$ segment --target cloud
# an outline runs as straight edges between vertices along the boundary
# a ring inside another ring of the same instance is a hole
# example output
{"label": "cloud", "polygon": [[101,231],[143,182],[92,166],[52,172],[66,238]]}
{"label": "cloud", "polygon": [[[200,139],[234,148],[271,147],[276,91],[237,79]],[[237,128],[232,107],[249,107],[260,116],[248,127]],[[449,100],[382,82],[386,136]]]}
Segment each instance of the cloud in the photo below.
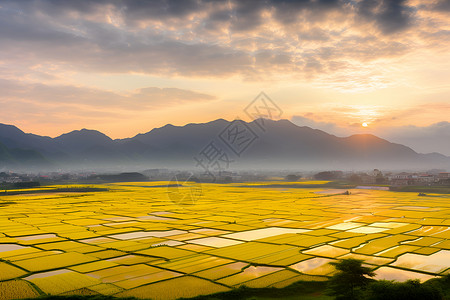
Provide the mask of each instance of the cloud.
{"label": "cloud", "polygon": [[343,128],[338,126],[337,124],[330,122],[324,122],[316,121],[311,118],[296,115],[291,118],[291,121],[295,124],[299,126],[306,126],[314,129],[318,129],[337,136],[345,136],[349,134],[349,130]]}
{"label": "cloud", "polygon": [[364,18],[374,21],[376,25],[383,33],[388,34],[400,31],[412,25],[414,14],[414,10],[406,5],[406,0],[383,0],[379,1],[363,0],[358,3],[357,8],[358,13]]}
{"label": "cloud", "polygon": [[[247,53],[229,47],[200,42],[196,43],[190,43],[182,42],[153,31],[148,31],[136,33],[125,31],[109,24],[102,24],[86,21],[78,28],[67,29],[63,25],[58,26],[37,18],[25,18],[25,16],[3,13],[0,17],[0,38],[4,50],[3,58],[13,62],[18,61],[22,63],[28,60],[30,67],[36,64],[56,64],[66,69],[105,72],[115,72],[119,73],[134,72],[152,74],[160,74],[210,76],[219,76],[235,74],[237,72],[246,73],[251,63],[251,56]],[[40,21],[44,22],[38,26],[34,25]]]}
{"label": "cloud", "polygon": [[[346,1],[342,0],[254,1],[162,0],[148,2],[142,1],[31,0],[27,1],[3,1],[0,10],[0,41],[2,48],[0,60],[21,66],[30,72],[38,64],[51,66],[53,72],[76,71],[127,73],[131,72],[155,75],[193,77],[229,77],[238,76],[247,80],[283,78],[288,74],[293,78],[315,79],[344,82],[342,75],[364,66],[369,62],[392,64],[392,59],[401,57],[417,50],[417,40],[430,41],[446,35],[446,24],[419,23],[415,15],[424,5],[409,5],[404,1]],[[377,75],[366,77],[369,81],[375,77],[386,77],[381,68],[370,68]],[[428,15],[426,20],[433,21],[433,15]],[[443,2],[434,6],[441,7]]]}
{"label": "cloud", "polygon": [[[216,101],[215,96],[190,90],[175,88],[148,87],[129,91],[125,93],[120,93],[87,87],[55,84],[51,85],[0,79],[0,122],[15,125],[30,132],[48,135],[58,135],[64,132],[79,128],[93,128],[107,132],[113,136],[119,136],[126,137],[146,129],[150,130],[149,126],[161,126],[169,122],[168,114],[176,114],[183,111],[186,118],[200,106]],[[170,122],[176,122],[177,118],[171,117]]]}
{"label": "cloud", "polygon": [[422,127],[410,125],[408,126],[395,127],[388,131],[380,132],[380,136],[392,141],[406,145],[411,147],[418,152],[425,153],[437,152],[445,155],[450,156],[450,123],[445,121]]}
{"label": "cloud", "polygon": [[182,89],[174,88],[165,88],[149,87],[137,90],[135,93],[132,94],[127,98],[139,100],[139,105],[144,102],[146,106],[165,107],[176,105],[182,105],[190,103],[195,103],[215,100],[217,97],[210,95]]}
{"label": "cloud", "polygon": [[438,1],[433,1],[435,2],[431,4],[431,9],[437,11],[441,12],[448,13],[450,12],[450,1],[446,0],[436,0]]}
{"label": "cloud", "polygon": [[333,122],[323,122],[314,120],[315,115],[310,113],[308,116],[293,116],[290,121],[299,126],[306,126],[324,131],[331,134],[343,137],[362,133],[372,133],[391,142],[402,144],[410,147],[420,153],[430,153],[437,152],[445,155],[450,156],[450,122],[445,121],[439,122],[426,126],[416,126],[412,125],[402,126],[381,126],[372,128],[362,129],[360,123],[343,125],[339,125]]}
{"label": "cloud", "polygon": [[[175,88],[180,81],[185,86],[207,82],[223,91],[233,84],[254,88],[259,84],[296,89],[305,88],[318,89],[330,92],[330,96],[348,103],[356,103],[341,97],[341,93],[357,93],[361,95],[360,102],[385,103],[404,94],[411,95],[412,100],[398,100],[398,106],[414,101],[446,102],[449,88],[445,80],[448,76],[449,46],[449,1],[445,0],[297,0],[230,0],[226,1],[204,0],[160,0],[150,1],[128,0],[63,0],[3,0],[0,4],[0,79],[2,114],[20,118],[21,110],[40,119],[43,114],[61,115],[65,109],[80,117],[98,114],[110,119],[121,112],[131,114],[136,111],[215,101],[215,96],[184,89],[148,87],[140,81],[129,83],[136,78],[146,78]],[[355,130],[351,125],[360,122],[354,118],[345,125],[333,118],[334,109],[321,120],[318,115],[297,117],[297,122],[314,126],[339,134],[347,134]],[[394,115],[389,110],[375,122],[383,127],[393,117],[415,119],[427,109],[427,121],[421,120],[420,124],[429,124],[430,116],[440,113],[422,107]],[[115,81],[125,79],[118,89],[131,86],[141,89],[121,93],[101,88],[111,76]],[[226,92],[219,94],[223,101],[237,96]],[[369,93],[383,89],[393,93],[389,95],[379,93],[376,97]],[[92,87],[86,87],[85,73],[92,79]]]}
{"label": "cloud", "polygon": [[101,108],[105,111],[113,111],[118,109],[127,111],[131,111],[151,109],[161,109],[173,106],[205,102],[215,100],[215,96],[188,90],[175,88],[168,88],[148,87],[129,92],[128,94],[119,94],[114,92],[91,88],[63,85],[25,84],[17,81],[5,80],[0,79],[0,89],[2,93],[0,96],[0,102],[4,105],[13,102],[17,105],[22,104],[24,108],[31,103],[39,105],[43,107],[48,106],[61,105],[66,107],[70,106],[72,111],[80,107],[90,108],[95,110]]}

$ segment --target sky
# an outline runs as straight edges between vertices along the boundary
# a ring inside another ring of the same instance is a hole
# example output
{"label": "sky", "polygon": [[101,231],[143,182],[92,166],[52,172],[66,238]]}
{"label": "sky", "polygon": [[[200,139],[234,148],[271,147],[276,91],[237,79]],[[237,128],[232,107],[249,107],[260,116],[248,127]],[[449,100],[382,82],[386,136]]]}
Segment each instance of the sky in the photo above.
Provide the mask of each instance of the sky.
{"label": "sky", "polygon": [[113,138],[130,137],[170,123],[176,125],[206,122],[221,118],[231,120],[235,118],[248,119],[243,109],[263,90],[283,111],[282,117],[302,126],[317,128],[339,136],[346,136],[357,133],[372,133],[394,142],[403,143],[420,152],[437,152],[450,155],[450,0],[375,1],[371,0],[269,0],[261,1],[163,0],[147,1],[27,0],[15,1],[1,0],[0,8],[0,123],[16,125],[24,131],[53,137],[80,128],[96,129]]}

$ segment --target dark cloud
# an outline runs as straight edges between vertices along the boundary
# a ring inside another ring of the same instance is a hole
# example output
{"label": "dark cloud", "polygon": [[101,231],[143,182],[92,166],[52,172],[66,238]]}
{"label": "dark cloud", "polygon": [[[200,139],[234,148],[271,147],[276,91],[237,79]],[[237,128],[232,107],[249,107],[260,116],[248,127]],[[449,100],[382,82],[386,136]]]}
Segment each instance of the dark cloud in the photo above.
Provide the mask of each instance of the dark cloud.
{"label": "dark cloud", "polygon": [[[267,21],[261,12],[273,12],[276,20],[283,24],[291,24],[297,22],[300,14],[307,12],[301,21],[313,22],[328,12],[338,12],[351,15],[353,9],[368,20],[375,21],[378,27],[385,33],[395,32],[403,29],[411,24],[414,11],[406,5],[404,0],[383,0],[379,1],[367,0],[356,2],[345,0],[238,0],[225,1],[203,0],[156,0],[152,1],[130,0],[119,0],[115,1],[99,0],[95,1],[85,0],[69,0],[65,1],[51,0],[36,0],[18,1],[6,0],[4,4],[20,11],[31,13],[37,11],[42,12],[53,18],[66,17],[71,13],[76,12],[81,16],[112,11],[120,15],[128,25],[134,26],[143,21],[157,20],[167,22],[171,19],[179,19],[184,21],[190,16],[194,15],[199,16],[206,13],[210,26],[215,26],[215,22],[229,21],[230,29],[237,31],[246,31],[254,29]],[[449,5],[447,0],[436,2],[434,7],[445,10]]]}
{"label": "dark cloud", "polygon": [[314,20],[318,18],[325,13],[334,10],[343,11],[347,9],[344,2],[340,0],[267,0],[263,1],[259,0],[238,0],[229,2],[230,4],[225,9],[215,12],[209,17],[209,21],[214,22],[230,21],[230,28],[235,31],[244,31],[253,30],[268,21],[262,13],[273,13],[276,20],[282,24],[291,24],[298,21],[299,15],[304,12],[309,12],[309,21]]}
{"label": "dark cloud", "polygon": [[132,24],[137,23],[135,22],[151,19],[164,20],[168,18],[184,18],[190,14],[195,13],[202,10],[202,5],[201,1],[193,0],[157,0],[153,1],[129,0],[124,0],[118,5],[123,12],[127,23]]}
{"label": "dark cloud", "polygon": [[264,21],[261,12],[268,8],[266,1],[250,0],[244,0],[242,1],[235,1],[233,4],[234,8],[230,9],[231,20],[232,22],[231,29],[236,31],[240,31],[251,30],[256,28],[261,25]]}
{"label": "dark cloud", "polygon": [[385,0],[379,1],[367,0],[363,0],[357,4],[357,9],[359,14],[370,21],[374,21],[379,29],[386,34],[394,33],[407,28],[413,24],[414,10],[406,5],[406,0]]}
{"label": "dark cloud", "polygon": [[432,8],[435,10],[443,12],[450,12],[450,0],[438,0],[433,4]]}
{"label": "dark cloud", "polygon": [[5,44],[9,42],[38,42],[67,44],[69,43],[73,44],[81,41],[77,36],[66,31],[60,30],[61,28],[52,27],[50,23],[44,22],[32,15],[28,15],[18,12],[12,12],[5,9],[0,9],[0,37]]}
{"label": "dark cloud", "polygon": [[163,35],[148,31],[140,33],[125,32],[111,25],[86,21],[78,27],[79,31],[70,30],[44,22],[39,26],[34,26],[35,19],[19,14],[4,14],[0,17],[0,41],[3,46],[3,59],[9,54],[9,58],[24,59],[39,58],[33,63],[57,62],[73,68],[105,72],[125,72],[158,73],[206,76],[211,75],[217,76],[230,75],[237,72],[246,73],[251,63],[251,56],[247,53],[227,47],[206,43],[187,43],[169,38]]}
{"label": "dark cloud", "polygon": [[343,11],[347,9],[344,1],[338,0],[284,0],[280,1],[274,0],[270,0],[269,5],[275,9],[275,14],[278,21],[285,24],[290,24],[294,22],[298,21],[299,14],[303,12],[310,12],[309,19],[313,21],[325,13],[334,10]]}
{"label": "dark cloud", "polygon": [[[2,48],[0,59],[32,69],[35,65],[52,65],[52,69],[62,68],[66,70],[127,73],[131,72],[160,75],[201,76],[221,77],[238,75],[245,79],[261,78],[276,73],[284,74],[290,72],[297,77],[329,73],[337,70],[337,66],[346,66],[349,60],[363,63],[381,58],[400,56],[410,51],[411,42],[390,38],[391,33],[407,30],[414,25],[414,9],[406,5],[404,1],[393,1],[301,0],[297,1],[251,0],[210,1],[206,0],[176,1],[172,0],[138,1],[39,0],[11,1],[5,0],[0,6],[0,41]],[[448,34],[445,28],[436,28],[433,34],[424,29],[415,34],[424,40],[437,39]],[[359,29],[360,24],[370,24],[379,30],[380,34]]]}

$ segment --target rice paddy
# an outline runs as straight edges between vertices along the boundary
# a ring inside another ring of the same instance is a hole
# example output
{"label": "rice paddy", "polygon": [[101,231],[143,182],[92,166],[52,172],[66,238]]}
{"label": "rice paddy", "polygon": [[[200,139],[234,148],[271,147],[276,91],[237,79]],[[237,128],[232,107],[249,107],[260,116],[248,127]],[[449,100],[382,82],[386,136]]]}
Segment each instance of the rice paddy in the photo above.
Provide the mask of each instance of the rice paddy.
{"label": "rice paddy", "polygon": [[336,272],[329,263],[344,258],[360,258],[375,271],[377,279],[392,279],[402,281],[413,278],[424,280],[450,272],[450,195],[419,196],[415,194],[374,190],[352,190],[350,195],[337,194],[316,188],[277,188],[274,183],[228,184],[202,184],[203,196],[190,205],[181,205],[171,201],[165,186],[168,182],[111,184],[99,186],[110,190],[97,192],[12,195],[2,196],[0,200],[15,203],[0,208],[0,299],[17,299],[42,295],[93,294],[162,299],[173,299],[225,291],[245,285],[251,287],[284,287],[298,280],[322,280]]}

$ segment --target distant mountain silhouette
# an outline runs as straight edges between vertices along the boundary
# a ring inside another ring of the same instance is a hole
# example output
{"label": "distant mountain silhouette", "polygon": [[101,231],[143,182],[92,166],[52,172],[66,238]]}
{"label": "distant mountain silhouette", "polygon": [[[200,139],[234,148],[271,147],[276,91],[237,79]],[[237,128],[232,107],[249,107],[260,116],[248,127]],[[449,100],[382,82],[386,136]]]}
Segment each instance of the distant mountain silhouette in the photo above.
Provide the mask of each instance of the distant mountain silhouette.
{"label": "distant mountain silhouette", "polygon": [[6,166],[14,168],[21,169],[25,166],[27,166],[31,169],[40,168],[48,168],[53,166],[42,154],[35,150],[29,149],[18,149],[20,148],[9,149],[0,142],[0,170],[2,166]]}
{"label": "distant mountain silhouette", "polygon": [[114,144],[113,140],[104,134],[98,131],[85,129],[77,130],[67,133],[55,138],[54,140],[61,149],[67,153],[72,154],[78,154],[83,152],[89,149],[94,148],[99,146],[108,147],[113,147]]}
{"label": "distant mountain silhouette", "polygon": [[[450,169],[450,157],[436,153],[420,154],[408,147],[390,142],[370,134],[362,134],[341,138],[306,126],[300,127],[287,120],[272,121],[262,119],[251,122],[236,121],[252,132],[249,136],[236,140],[243,144],[251,136],[251,141],[243,151],[233,152],[233,143],[222,137],[232,133],[234,123],[221,119],[206,123],[190,124],[183,126],[166,125],[131,138],[113,140],[99,131],[84,129],[70,132],[54,138],[25,133],[15,126],[0,124],[0,168],[33,169],[70,169],[77,170],[84,169],[95,170],[96,168],[116,170],[156,168],[196,168],[194,157],[201,157],[200,151],[212,145],[228,156],[227,160],[232,161],[229,167],[233,169],[243,168],[262,169],[276,168],[281,169],[316,170],[332,169],[349,170],[372,169],[429,169],[434,167]],[[221,163],[225,166],[224,158]]]}

